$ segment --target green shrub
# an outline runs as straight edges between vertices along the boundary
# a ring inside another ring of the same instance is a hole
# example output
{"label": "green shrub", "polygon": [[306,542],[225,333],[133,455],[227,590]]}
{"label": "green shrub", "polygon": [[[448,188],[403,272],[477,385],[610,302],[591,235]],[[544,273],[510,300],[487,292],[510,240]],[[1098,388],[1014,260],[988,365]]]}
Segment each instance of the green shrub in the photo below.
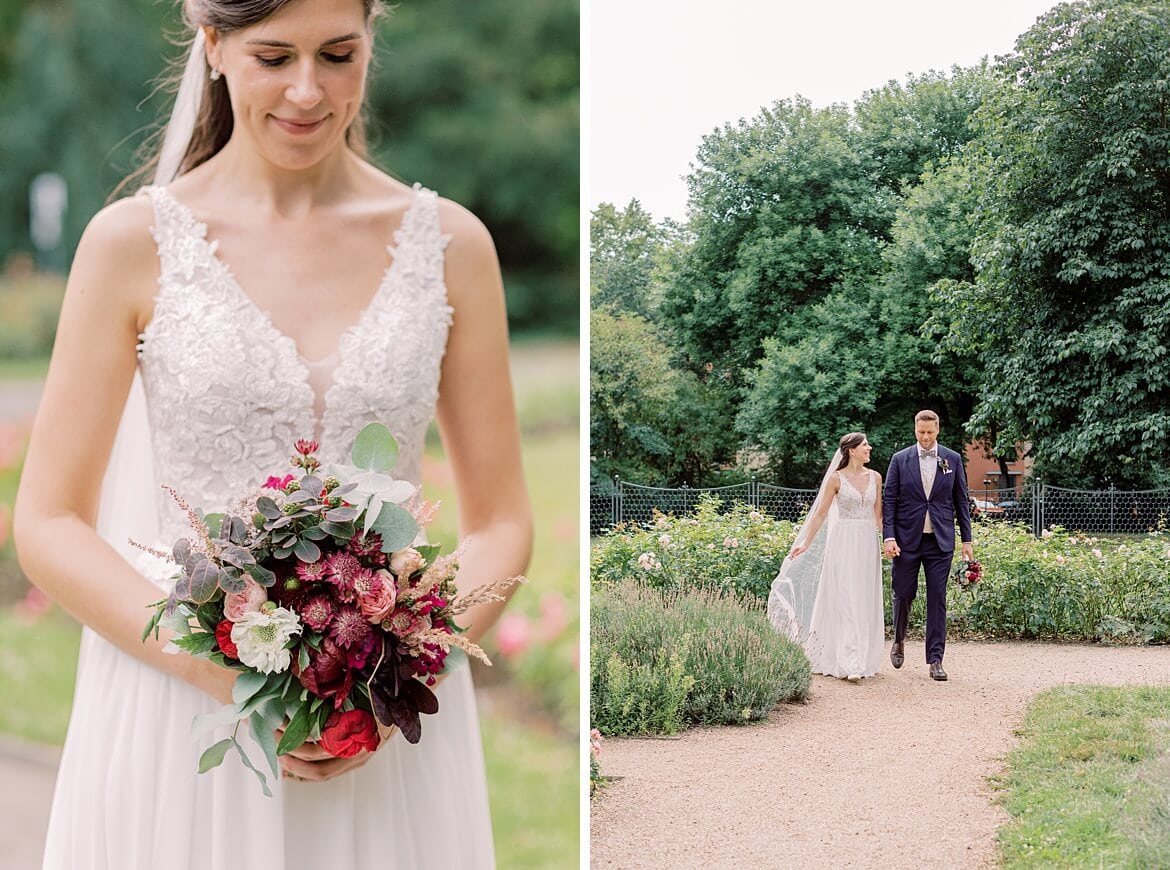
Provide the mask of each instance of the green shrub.
{"label": "green shrub", "polygon": [[762,607],[749,599],[711,590],[663,591],[630,582],[596,587],[591,600],[591,719],[606,734],[671,733],[689,725],[732,724],[764,719],[779,702],[805,700],[810,682],[810,666],[801,648],[772,630],[764,616]]}
{"label": "green shrub", "polygon": [[[996,522],[975,524],[976,557],[984,567],[983,582],[965,591],[951,582],[948,592],[948,621],[957,634],[1021,638],[1049,638],[1130,643],[1164,643],[1170,641],[1170,537],[1162,531],[1122,539],[1090,537],[1056,528],[1037,540],[1026,527]],[[911,619],[921,613],[925,594],[921,589]]]}
{"label": "green shrub", "polygon": [[596,585],[616,584],[628,579],[637,579],[641,584],[662,590],[707,589],[750,595],[766,600],[769,588],[794,540],[795,527],[792,523],[774,521],[764,513],[740,501],[726,508],[720,500],[704,495],[692,516],[657,515],[651,527],[620,526],[597,540],[592,548],[591,577]]}

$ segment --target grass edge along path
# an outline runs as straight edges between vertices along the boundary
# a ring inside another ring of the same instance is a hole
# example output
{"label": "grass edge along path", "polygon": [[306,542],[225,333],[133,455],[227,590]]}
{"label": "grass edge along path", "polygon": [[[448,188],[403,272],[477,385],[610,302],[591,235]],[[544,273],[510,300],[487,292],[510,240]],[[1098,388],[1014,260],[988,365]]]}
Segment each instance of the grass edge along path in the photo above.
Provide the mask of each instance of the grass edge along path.
{"label": "grass edge along path", "polygon": [[1012,820],[998,832],[1001,865],[1006,868],[1170,867],[1170,687],[1116,687],[1069,685],[1043,691],[1030,702],[1019,730],[1020,745],[1008,754],[1004,772],[990,779]]}

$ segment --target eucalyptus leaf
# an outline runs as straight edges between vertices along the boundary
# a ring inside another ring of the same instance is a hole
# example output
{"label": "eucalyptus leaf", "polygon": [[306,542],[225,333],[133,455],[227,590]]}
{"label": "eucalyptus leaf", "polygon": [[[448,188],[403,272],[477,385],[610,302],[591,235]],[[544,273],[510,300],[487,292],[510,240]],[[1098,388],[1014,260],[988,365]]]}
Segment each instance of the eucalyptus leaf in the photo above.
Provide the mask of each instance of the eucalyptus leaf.
{"label": "eucalyptus leaf", "polygon": [[303,490],[299,490],[289,495],[285,503],[300,504],[304,502],[316,500],[316,494],[314,493]]}
{"label": "eucalyptus leaf", "polygon": [[301,491],[306,491],[314,497],[317,497],[321,492],[323,488],[323,481],[315,475],[309,474],[301,478],[300,482]]}
{"label": "eucalyptus leaf", "polygon": [[267,568],[258,564],[248,566],[245,570],[260,585],[267,588],[275,584],[276,575]]}
{"label": "eucalyptus leaf", "polygon": [[274,729],[270,723],[270,718],[260,711],[256,711],[248,719],[250,729],[254,738],[263,751],[274,778],[279,776],[278,764],[276,756],[276,742]]}
{"label": "eucalyptus leaf", "polygon": [[382,423],[370,423],[361,430],[355,440],[351,453],[351,458],[354,465],[362,469],[381,472],[390,470],[398,459],[398,444],[390,432]]}
{"label": "eucalyptus leaf", "polygon": [[359,514],[359,510],[355,507],[349,505],[330,509],[325,514],[325,518],[331,522],[340,523],[346,523],[355,521]]}
{"label": "eucalyptus leaf", "polygon": [[241,545],[245,542],[247,535],[247,528],[243,519],[236,516],[229,517],[230,526],[228,535],[228,539],[234,544]]}
{"label": "eucalyptus leaf", "polygon": [[235,682],[232,689],[233,700],[238,704],[242,704],[250,699],[268,683],[267,675],[251,670],[245,670],[240,673]]}
{"label": "eucalyptus leaf", "polygon": [[294,548],[294,552],[301,561],[307,563],[312,563],[318,561],[321,557],[321,550],[316,544],[309,540],[303,538],[298,540]]}
{"label": "eucalyptus leaf", "polygon": [[237,594],[244,591],[247,585],[236,569],[223,569],[220,576],[219,585],[227,594]]}
{"label": "eucalyptus leaf", "polygon": [[225,738],[212,745],[201,754],[198,765],[198,773],[202,774],[222,764],[228,750],[233,747],[234,741],[232,738]]}
{"label": "eucalyptus leaf", "polygon": [[303,530],[301,534],[302,537],[313,541],[319,541],[329,537],[329,533],[318,526],[311,526]]}
{"label": "eucalyptus leaf", "polygon": [[325,520],[319,524],[318,528],[337,538],[348,539],[352,537],[356,530],[351,523],[338,523]]}
{"label": "eucalyptus leaf", "polygon": [[177,563],[181,565],[185,564],[191,552],[191,544],[190,540],[186,538],[182,538],[175,542],[172,553]]}
{"label": "eucalyptus leaf", "polygon": [[242,568],[248,565],[255,564],[256,560],[252,553],[244,547],[233,544],[228,544],[221,549],[221,559],[238,568]]}
{"label": "eucalyptus leaf", "polygon": [[272,793],[267,783],[267,779],[262,772],[255,767],[240,743],[231,737],[232,742],[237,750],[244,765],[255,773],[261,784],[265,796],[272,797]]}
{"label": "eucalyptus leaf", "polygon": [[387,503],[382,506],[377,518],[371,526],[372,530],[377,532],[382,538],[382,551],[388,553],[403,549],[413,542],[418,533],[418,526],[413,516],[405,509],[395,504]]}
{"label": "eucalyptus leaf", "polygon": [[292,552],[292,547],[279,547],[274,552],[274,557],[279,560],[287,558]]}
{"label": "eucalyptus leaf", "polygon": [[219,537],[221,533],[224,517],[224,513],[211,513],[203,517],[203,521],[207,527],[211,537]]}
{"label": "eucalyptus leaf", "polygon": [[258,512],[268,519],[273,520],[280,518],[282,515],[281,509],[277,506],[274,500],[267,496],[262,496],[257,501],[256,505]]}

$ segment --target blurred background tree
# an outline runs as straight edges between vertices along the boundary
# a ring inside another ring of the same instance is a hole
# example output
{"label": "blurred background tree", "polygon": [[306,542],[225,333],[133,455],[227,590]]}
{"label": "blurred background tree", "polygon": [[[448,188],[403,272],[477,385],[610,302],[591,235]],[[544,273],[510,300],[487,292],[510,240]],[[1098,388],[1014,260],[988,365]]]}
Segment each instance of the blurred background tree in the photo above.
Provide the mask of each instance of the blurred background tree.
{"label": "blurred background tree", "polygon": [[[401,2],[379,24],[376,59],[369,91],[373,152],[377,163],[406,182],[418,181],[473,210],[492,231],[505,274],[511,323],[516,331],[575,335],[578,310],[578,4],[569,0],[481,0],[473,4],[444,0]],[[134,152],[169,111],[170,96],[154,87],[169,58],[182,53],[165,35],[181,33],[177,4],[151,0],[0,0],[0,199],[0,265],[34,250],[29,228],[29,185],[40,172],[58,172],[69,186],[61,251],[46,264],[66,268],[85,224],[134,165]]]}

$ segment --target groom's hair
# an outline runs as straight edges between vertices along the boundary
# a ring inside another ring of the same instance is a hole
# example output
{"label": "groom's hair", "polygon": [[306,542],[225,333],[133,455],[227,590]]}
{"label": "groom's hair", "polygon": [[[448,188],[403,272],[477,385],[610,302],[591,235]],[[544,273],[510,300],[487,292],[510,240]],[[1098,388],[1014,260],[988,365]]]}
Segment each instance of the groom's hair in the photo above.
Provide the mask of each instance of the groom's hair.
{"label": "groom's hair", "polygon": [[938,414],[930,410],[920,410],[915,416],[914,420],[915,424],[925,421],[930,422],[939,423],[939,418]]}

